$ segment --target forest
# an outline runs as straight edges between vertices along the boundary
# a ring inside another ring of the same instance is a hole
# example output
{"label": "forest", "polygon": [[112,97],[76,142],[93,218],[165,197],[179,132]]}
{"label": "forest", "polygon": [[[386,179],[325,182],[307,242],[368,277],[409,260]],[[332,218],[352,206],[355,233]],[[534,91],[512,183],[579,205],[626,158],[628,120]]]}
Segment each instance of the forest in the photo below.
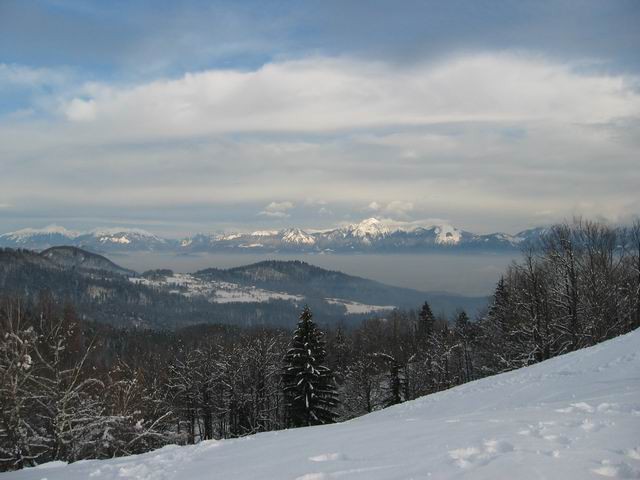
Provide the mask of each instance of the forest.
{"label": "forest", "polygon": [[60,302],[44,290],[36,299],[14,296],[0,299],[0,471],[12,470],[56,460],[71,462],[90,458],[106,458],[143,452],[168,444],[193,444],[202,440],[238,437],[259,432],[342,421],[473,380],[526,366],[618,336],[640,326],[640,221],[625,231],[601,223],[579,219],[549,228],[538,243],[523,250],[521,259],[509,267],[497,284],[489,308],[471,319],[462,309],[450,318],[434,314],[427,302],[415,310],[399,310],[355,324],[327,325],[308,308],[301,312],[296,331],[263,326],[242,327],[225,324],[196,325],[176,330],[122,329],[79,316],[72,302]]}

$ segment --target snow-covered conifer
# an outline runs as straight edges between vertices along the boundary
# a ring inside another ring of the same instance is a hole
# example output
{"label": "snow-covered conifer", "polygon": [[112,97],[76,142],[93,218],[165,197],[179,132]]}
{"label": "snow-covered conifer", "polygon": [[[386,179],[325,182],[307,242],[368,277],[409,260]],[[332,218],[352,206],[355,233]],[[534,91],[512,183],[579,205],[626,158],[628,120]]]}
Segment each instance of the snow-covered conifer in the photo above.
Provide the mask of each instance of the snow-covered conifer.
{"label": "snow-covered conifer", "polygon": [[329,368],[325,366],[325,349],[324,334],[320,331],[312,320],[312,314],[309,308],[305,307],[301,315],[289,349],[284,358],[283,385],[286,402],[287,423],[294,427],[330,423],[334,422],[336,417],[335,409],[338,403],[338,398],[332,374]]}

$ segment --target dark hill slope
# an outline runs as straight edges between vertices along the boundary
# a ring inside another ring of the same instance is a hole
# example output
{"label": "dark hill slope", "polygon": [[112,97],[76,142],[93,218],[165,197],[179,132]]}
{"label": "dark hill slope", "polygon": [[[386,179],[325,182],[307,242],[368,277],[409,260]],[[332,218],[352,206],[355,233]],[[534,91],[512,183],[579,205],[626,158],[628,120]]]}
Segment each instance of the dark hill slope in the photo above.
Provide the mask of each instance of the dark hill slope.
{"label": "dark hill slope", "polygon": [[119,266],[103,256],[72,246],[59,246],[50,248],[40,253],[40,255],[55,264],[64,268],[79,269],[79,270],[109,272],[109,273],[128,276],[136,276],[137,273]]}
{"label": "dark hill slope", "polygon": [[435,312],[451,313],[460,307],[473,314],[487,304],[486,297],[471,297],[435,292],[421,292],[416,290],[386,285],[369,279],[348,275],[338,271],[327,270],[301,261],[278,261],[272,260],[229,269],[208,269],[199,271],[194,275],[211,280],[225,281],[245,285],[254,285],[265,289],[285,292],[310,298],[341,298],[372,305],[393,305],[403,308],[416,308],[426,300],[431,303]]}

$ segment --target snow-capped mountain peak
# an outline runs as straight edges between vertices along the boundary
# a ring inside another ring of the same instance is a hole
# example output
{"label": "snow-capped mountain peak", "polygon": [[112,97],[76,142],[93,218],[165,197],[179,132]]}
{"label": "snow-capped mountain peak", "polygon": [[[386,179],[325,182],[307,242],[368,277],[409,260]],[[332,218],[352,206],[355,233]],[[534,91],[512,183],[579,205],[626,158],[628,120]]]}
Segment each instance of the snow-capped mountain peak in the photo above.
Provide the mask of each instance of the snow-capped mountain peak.
{"label": "snow-capped mountain peak", "polygon": [[315,239],[313,236],[302,230],[297,228],[293,228],[282,231],[282,239],[285,243],[292,244],[312,245],[315,244]]}
{"label": "snow-capped mountain peak", "polygon": [[274,236],[278,234],[278,230],[259,230],[251,233],[251,236],[258,237],[267,237]]}
{"label": "snow-capped mountain peak", "polygon": [[18,242],[23,241],[27,241],[33,237],[57,235],[71,239],[78,237],[79,233],[54,224],[52,224],[42,228],[26,228],[0,235],[2,237],[9,240],[13,240]]}
{"label": "snow-capped mountain peak", "polygon": [[92,236],[96,238],[101,243],[113,243],[125,245],[129,244],[135,241],[147,241],[163,243],[165,241],[152,233],[142,229],[134,228],[113,227],[111,228],[101,228],[95,229],[90,232]]}
{"label": "snow-capped mountain peak", "polygon": [[234,233],[226,233],[212,236],[216,240],[228,241],[240,239],[242,238],[242,234],[233,232]]}
{"label": "snow-capped mountain peak", "polygon": [[378,219],[372,217],[364,220],[358,223],[349,225],[346,229],[347,233],[354,237],[363,238],[367,238],[369,237],[374,238],[387,235],[391,233],[391,229]]}
{"label": "snow-capped mountain peak", "polygon": [[125,234],[158,238],[156,235],[146,230],[138,228],[116,227],[109,227],[107,228],[97,228],[89,232],[96,236],[103,236]]}
{"label": "snow-capped mountain peak", "polygon": [[55,224],[41,229],[28,228],[0,235],[0,247],[23,248],[42,250],[54,246],[71,245],[103,253],[110,251],[153,251],[158,250],[195,251],[245,251],[250,248],[254,251],[276,252],[280,249],[303,252],[372,252],[429,251],[449,248],[495,251],[513,251],[523,243],[536,241],[546,230],[541,228],[527,230],[514,236],[502,233],[496,233],[479,235],[464,231],[444,222],[430,225],[382,220],[371,217],[357,223],[329,229],[304,229],[293,227],[280,230],[250,230],[246,232],[208,233],[198,233],[179,240],[164,238],[143,229],[118,227],[99,228],[86,232],[74,232]]}
{"label": "snow-capped mountain peak", "polygon": [[438,244],[445,245],[455,245],[459,243],[462,237],[461,231],[457,229],[451,225],[445,224],[433,226],[436,237],[434,241]]}

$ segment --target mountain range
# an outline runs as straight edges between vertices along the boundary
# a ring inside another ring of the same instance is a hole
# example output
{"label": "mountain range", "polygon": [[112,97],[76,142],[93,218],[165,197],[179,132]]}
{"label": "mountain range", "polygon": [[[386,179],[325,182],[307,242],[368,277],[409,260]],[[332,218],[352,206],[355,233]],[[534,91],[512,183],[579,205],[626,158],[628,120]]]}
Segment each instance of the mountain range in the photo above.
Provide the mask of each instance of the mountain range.
{"label": "mountain range", "polygon": [[144,230],[135,228],[103,228],[85,232],[76,232],[53,224],[42,229],[28,228],[0,235],[0,247],[23,248],[41,251],[54,246],[68,245],[99,253],[138,251],[169,251],[177,253],[212,252],[236,252],[343,253],[377,252],[382,253],[423,252],[448,250],[465,251],[513,251],[530,242],[535,242],[544,231],[543,227],[526,230],[515,235],[503,233],[476,234],[445,224],[408,228],[393,226],[375,218],[370,218],[358,223],[326,230],[308,230],[297,228],[289,228],[281,230],[262,230],[245,233],[196,234],[182,239],[163,238]]}

